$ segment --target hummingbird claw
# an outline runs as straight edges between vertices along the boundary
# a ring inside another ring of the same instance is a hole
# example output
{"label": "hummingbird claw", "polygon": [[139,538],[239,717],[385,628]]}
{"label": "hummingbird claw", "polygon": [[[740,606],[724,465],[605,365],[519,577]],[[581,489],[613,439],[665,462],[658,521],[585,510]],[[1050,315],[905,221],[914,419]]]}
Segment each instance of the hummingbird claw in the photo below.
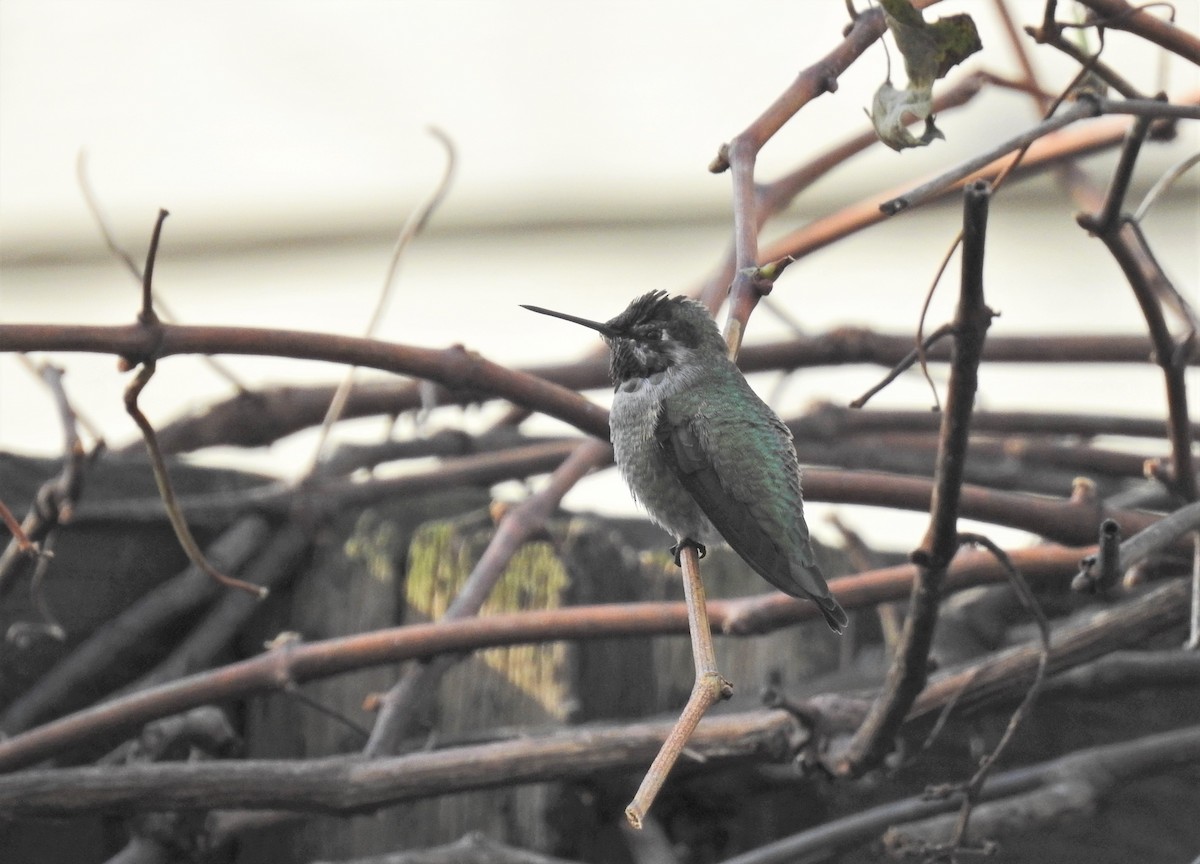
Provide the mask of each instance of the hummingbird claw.
{"label": "hummingbird claw", "polygon": [[683,549],[690,547],[696,549],[700,559],[706,558],[707,552],[706,547],[698,542],[689,538],[684,538],[670,548],[671,553],[677,566],[681,566],[680,556]]}

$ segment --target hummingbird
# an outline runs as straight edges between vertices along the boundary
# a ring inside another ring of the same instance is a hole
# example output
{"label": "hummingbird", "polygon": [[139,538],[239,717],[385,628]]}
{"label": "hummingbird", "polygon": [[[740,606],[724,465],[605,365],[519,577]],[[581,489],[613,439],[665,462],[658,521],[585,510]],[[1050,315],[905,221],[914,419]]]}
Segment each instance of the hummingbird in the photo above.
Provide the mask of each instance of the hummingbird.
{"label": "hummingbird", "polygon": [[652,520],[676,538],[675,550],[691,543],[704,555],[704,544],[724,541],[753,569],[785,594],[815,602],[831,629],[840,634],[847,623],[846,613],[832,596],[815,558],[803,512],[800,469],[789,429],[751,387],[727,353],[727,344],[705,306],[693,300],[656,290],[635,298],[622,313],[603,323],[531,305],[522,308],[579,324],[599,332],[610,348],[610,370],[614,391],[610,420],[611,438],[617,465],[634,498],[647,510]]}

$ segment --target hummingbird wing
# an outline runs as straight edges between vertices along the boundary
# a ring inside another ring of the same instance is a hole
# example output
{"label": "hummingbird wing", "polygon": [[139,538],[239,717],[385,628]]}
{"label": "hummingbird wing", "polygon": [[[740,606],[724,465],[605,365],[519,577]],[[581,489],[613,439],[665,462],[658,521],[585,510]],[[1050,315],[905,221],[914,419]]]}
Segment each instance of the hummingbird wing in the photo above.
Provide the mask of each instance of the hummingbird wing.
{"label": "hummingbird wing", "polygon": [[[673,410],[668,399],[658,419],[656,433],[665,461],[730,547],[767,581],[791,596],[815,601],[831,629],[840,634],[847,623],[846,613],[832,597],[816,561],[801,510],[800,480],[789,431],[746,384],[745,391],[763,410],[751,412],[749,426],[764,423],[773,428],[761,430],[763,435],[748,434],[746,413],[713,416],[711,403],[701,424],[689,412]],[[736,470],[743,477],[736,485],[723,476]],[[735,458],[723,460],[717,457],[721,452],[736,454]]]}

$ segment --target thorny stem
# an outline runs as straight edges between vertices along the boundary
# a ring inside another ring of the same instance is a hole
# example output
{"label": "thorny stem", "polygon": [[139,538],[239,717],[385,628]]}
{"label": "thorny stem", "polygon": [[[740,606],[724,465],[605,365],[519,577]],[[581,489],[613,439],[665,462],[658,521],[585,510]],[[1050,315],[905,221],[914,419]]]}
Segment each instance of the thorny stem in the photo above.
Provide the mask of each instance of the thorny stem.
{"label": "thorny stem", "polygon": [[732,695],[732,685],[720,675],[716,663],[711,630],[700,572],[698,552],[694,545],[685,544],[679,549],[696,677],[692,692],[680,716],[643,779],[637,792],[625,812],[629,825],[640,828],[659,791],[699,722],[714,704]]}

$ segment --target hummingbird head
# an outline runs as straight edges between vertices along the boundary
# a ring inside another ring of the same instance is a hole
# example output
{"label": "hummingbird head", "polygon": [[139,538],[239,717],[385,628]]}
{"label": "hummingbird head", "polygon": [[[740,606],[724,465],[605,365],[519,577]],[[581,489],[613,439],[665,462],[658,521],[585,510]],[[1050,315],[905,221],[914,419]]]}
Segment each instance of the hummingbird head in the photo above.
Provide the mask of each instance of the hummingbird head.
{"label": "hummingbird head", "polygon": [[701,303],[682,296],[671,297],[664,291],[654,291],[638,297],[619,315],[603,323],[593,321],[535,306],[523,305],[526,309],[570,321],[600,332],[610,348],[610,372],[615,388],[627,380],[643,378],[677,367],[710,362],[713,355],[725,357],[726,345],[715,322]]}

